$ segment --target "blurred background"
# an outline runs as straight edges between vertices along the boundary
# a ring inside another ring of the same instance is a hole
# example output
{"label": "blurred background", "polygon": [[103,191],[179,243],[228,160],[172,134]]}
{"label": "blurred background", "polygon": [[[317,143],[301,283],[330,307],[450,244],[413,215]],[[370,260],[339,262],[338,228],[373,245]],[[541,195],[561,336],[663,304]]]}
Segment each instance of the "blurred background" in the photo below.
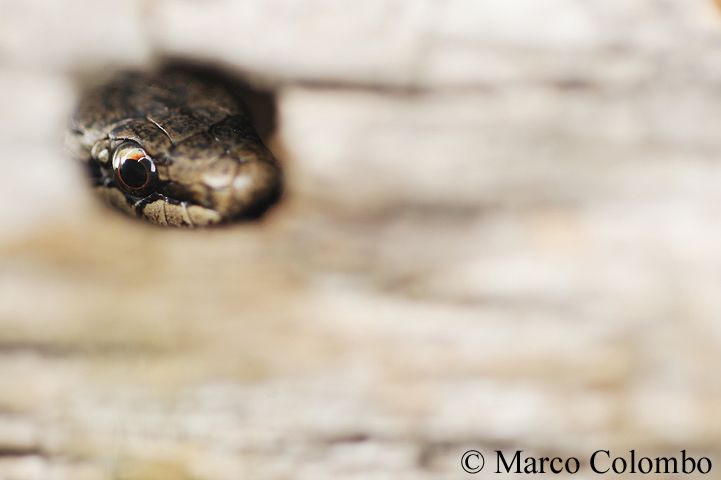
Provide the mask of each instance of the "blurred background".
{"label": "blurred background", "polygon": [[[0,0],[0,480],[430,479],[467,477],[459,465],[463,450],[523,449],[530,454],[587,456],[598,448],[624,453],[634,448],[649,456],[687,451],[721,461],[721,374],[721,162],[721,15],[712,0],[212,0]],[[205,231],[162,230],[119,216],[98,204],[63,144],[64,130],[81,84],[126,68],[150,68],[167,59],[207,64],[274,93],[278,124],[271,146],[284,163],[288,188],[284,201],[259,222]]]}

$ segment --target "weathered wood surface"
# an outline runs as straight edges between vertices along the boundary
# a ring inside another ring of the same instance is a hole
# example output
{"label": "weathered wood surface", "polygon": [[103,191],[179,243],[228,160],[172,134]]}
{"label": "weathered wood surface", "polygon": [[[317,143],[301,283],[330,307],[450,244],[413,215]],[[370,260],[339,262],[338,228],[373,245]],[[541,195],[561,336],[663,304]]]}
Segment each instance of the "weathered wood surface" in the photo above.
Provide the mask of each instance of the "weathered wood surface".
{"label": "weathered wood surface", "polygon": [[[55,2],[0,0],[0,343],[0,478],[11,480],[120,480],[340,478],[466,478],[458,465],[462,450],[503,448],[583,456],[598,448],[639,449],[650,455],[688,449],[721,461],[721,374],[721,162],[721,18],[711,0],[374,0],[359,2],[331,0]],[[277,89],[280,124],[275,147],[285,162],[289,189],[285,202],[261,223],[216,231],[178,232],[145,227],[110,214],[95,204],[60,142],[65,119],[73,104],[75,80],[124,66],[145,66],[168,56],[210,61]]]}

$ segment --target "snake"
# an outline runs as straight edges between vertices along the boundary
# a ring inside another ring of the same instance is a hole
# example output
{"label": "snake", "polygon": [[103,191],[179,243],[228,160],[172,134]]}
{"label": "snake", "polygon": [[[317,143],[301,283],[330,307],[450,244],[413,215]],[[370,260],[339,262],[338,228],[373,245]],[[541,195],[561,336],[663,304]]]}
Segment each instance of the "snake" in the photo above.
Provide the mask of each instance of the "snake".
{"label": "snake", "polygon": [[67,139],[70,149],[89,174],[92,187],[106,203],[129,215],[161,226],[178,227],[205,227],[260,217],[282,194],[283,176],[279,162],[259,137],[247,107],[226,83],[188,72],[176,71],[160,71],[150,72],[126,71],[114,74],[109,80],[91,87],[81,93],[69,125]]}

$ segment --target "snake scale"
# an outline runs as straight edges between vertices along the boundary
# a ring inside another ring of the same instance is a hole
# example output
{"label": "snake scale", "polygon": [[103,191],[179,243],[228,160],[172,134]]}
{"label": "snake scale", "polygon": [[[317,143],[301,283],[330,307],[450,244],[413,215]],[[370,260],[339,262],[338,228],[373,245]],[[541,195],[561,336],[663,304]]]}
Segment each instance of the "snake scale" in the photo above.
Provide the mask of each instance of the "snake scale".
{"label": "snake scale", "polygon": [[90,173],[94,188],[109,204],[126,213],[163,226],[200,227],[257,217],[279,198],[282,188],[282,174],[279,163],[258,136],[246,107],[224,83],[186,72],[161,71],[148,73],[124,72],[82,94],[70,124],[69,135],[72,149]]}

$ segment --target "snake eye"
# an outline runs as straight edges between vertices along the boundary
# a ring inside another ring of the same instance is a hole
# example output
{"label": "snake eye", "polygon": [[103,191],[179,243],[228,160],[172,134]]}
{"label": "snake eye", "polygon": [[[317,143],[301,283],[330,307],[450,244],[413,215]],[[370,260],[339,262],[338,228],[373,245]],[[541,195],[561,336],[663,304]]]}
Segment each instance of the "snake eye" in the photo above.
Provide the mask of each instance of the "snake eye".
{"label": "snake eye", "polygon": [[155,164],[142,147],[136,143],[131,141],[126,141],[119,145],[114,151],[112,164],[115,177],[120,187],[128,193],[140,196],[145,196],[155,191],[157,184],[157,174]]}

